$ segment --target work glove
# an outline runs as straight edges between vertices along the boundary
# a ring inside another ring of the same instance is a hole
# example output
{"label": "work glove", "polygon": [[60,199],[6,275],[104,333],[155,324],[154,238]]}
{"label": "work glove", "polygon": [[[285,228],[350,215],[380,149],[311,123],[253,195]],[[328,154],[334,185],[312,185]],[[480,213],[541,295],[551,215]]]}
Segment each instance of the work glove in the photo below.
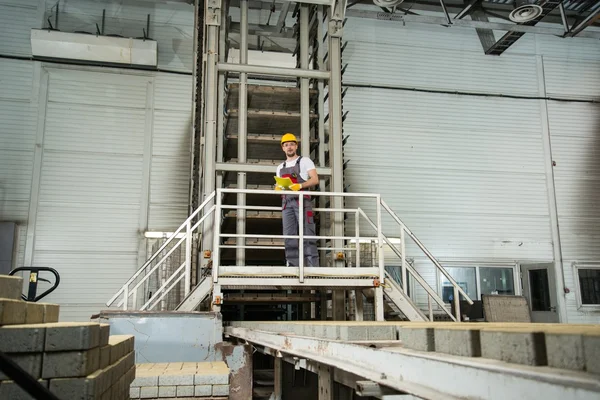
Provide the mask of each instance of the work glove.
{"label": "work glove", "polygon": [[298,183],[294,184],[291,184],[289,188],[293,191],[298,191],[302,189],[302,185]]}
{"label": "work glove", "polygon": [[280,191],[284,190],[284,188],[278,185],[275,185],[275,186],[274,190],[276,191]]}

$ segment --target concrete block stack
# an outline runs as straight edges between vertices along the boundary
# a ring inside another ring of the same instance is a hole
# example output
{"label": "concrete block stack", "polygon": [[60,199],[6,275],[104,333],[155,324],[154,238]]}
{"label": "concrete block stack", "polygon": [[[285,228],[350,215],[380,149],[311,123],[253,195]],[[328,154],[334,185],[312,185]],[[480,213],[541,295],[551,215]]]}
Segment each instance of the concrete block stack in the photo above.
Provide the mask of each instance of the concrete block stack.
{"label": "concrete block stack", "polygon": [[[133,336],[110,336],[110,328],[108,324],[58,322],[59,312],[59,305],[27,302],[21,300],[22,278],[18,277],[0,276],[0,350],[60,399],[113,400],[129,399],[129,387],[135,376],[134,340]],[[20,400],[33,398],[0,371],[0,399]]]}
{"label": "concrete block stack", "polygon": [[175,363],[157,363],[137,364],[136,377],[131,385],[130,394],[131,399],[185,399],[194,398],[227,399],[229,395],[229,369],[224,362],[179,362]]}

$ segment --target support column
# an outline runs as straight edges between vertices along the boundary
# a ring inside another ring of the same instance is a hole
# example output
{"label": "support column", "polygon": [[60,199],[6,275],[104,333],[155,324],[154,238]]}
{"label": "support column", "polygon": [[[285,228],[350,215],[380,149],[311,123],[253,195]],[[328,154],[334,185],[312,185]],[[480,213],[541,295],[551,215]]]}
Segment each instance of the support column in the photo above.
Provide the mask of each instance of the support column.
{"label": "support column", "polygon": [[384,321],[384,305],[383,290],[382,286],[379,286],[375,288],[374,300],[375,316],[375,320],[378,321]]}
{"label": "support column", "polygon": [[[239,79],[238,121],[238,163],[247,163],[247,73],[241,72]],[[248,52],[248,0],[240,0],[240,64],[247,64]],[[241,247],[246,244],[245,238],[239,237],[236,240],[237,247],[236,252],[236,265],[241,266],[245,266],[245,248]],[[246,210],[238,209],[236,221],[236,234],[245,234],[246,228]],[[238,172],[237,179],[237,189],[246,189],[247,176],[245,172]],[[242,193],[237,193],[237,204],[241,206],[246,206],[246,194]]]}
{"label": "support column", "polygon": [[279,357],[274,357],[274,385],[273,400],[282,400],[283,384],[282,385],[283,377],[283,360]]}
{"label": "support column", "polygon": [[[328,28],[329,46],[329,68],[330,72],[329,89],[329,102],[330,166],[332,171],[331,182],[331,191],[342,193],[344,189],[343,176],[342,112],[341,63],[341,41],[346,2],[340,1],[335,3],[335,7],[331,12]],[[333,290],[333,320],[345,320],[345,290]],[[340,237],[344,235],[344,219],[342,213],[334,212],[332,220],[332,235]],[[342,197],[334,197],[332,203],[333,208],[341,209],[345,205]],[[344,245],[343,240],[337,239],[333,241],[333,247],[340,248]],[[344,261],[334,258],[334,267],[344,267]],[[334,257],[338,250],[332,252]]]}
{"label": "support column", "polygon": [[333,382],[334,384],[333,375],[333,368],[329,366],[323,364],[319,364],[318,369],[318,382],[319,386],[318,390],[318,400],[333,400]]}
{"label": "support column", "polygon": [[[310,120],[309,97],[309,78],[300,78],[301,108],[301,129],[300,136],[301,156],[310,157]],[[309,14],[310,10],[308,4],[304,3],[301,3],[300,8],[300,29],[299,33],[300,39],[300,46],[299,50],[300,60],[300,68],[305,69],[309,69]]]}
{"label": "support column", "polygon": [[[202,100],[205,102],[204,159],[204,172],[202,185],[203,201],[215,190],[216,143],[217,98],[218,92],[217,88],[218,74],[217,68],[218,54],[218,46],[219,28],[221,21],[221,0],[210,0],[205,3],[207,43],[205,56],[206,64],[205,85],[205,92]],[[202,240],[202,249],[205,250],[211,249],[213,244],[213,236],[214,214],[206,218],[204,233]],[[207,205],[207,209],[215,203],[211,202]],[[207,266],[208,259],[204,259],[205,261],[204,267]]]}

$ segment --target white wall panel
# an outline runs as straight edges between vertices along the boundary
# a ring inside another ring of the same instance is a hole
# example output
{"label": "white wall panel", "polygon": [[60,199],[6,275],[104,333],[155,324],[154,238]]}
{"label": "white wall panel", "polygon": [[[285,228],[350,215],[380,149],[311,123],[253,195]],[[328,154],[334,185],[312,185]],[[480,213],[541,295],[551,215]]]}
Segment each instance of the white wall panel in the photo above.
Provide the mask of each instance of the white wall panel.
{"label": "white wall panel", "polygon": [[[97,305],[101,297],[108,298],[114,286],[108,285],[109,280],[95,279],[95,292],[80,289],[88,273],[107,276],[131,274],[137,266],[135,262],[127,266],[105,263],[101,270],[92,270],[87,263],[92,259],[112,258],[115,254],[130,260],[137,257],[140,240],[139,227],[142,202],[144,137],[146,111],[148,77],[69,68],[64,69],[48,68],[49,77],[43,151],[35,227],[34,263],[52,262],[61,275],[62,281],[59,289],[50,295],[48,301],[55,301],[90,315],[98,311]],[[63,257],[79,265],[79,271],[63,267]],[[70,317],[67,313],[61,315],[61,320]]]}
{"label": "white wall panel", "polygon": [[0,82],[0,98],[7,100],[30,100],[32,96],[32,90],[34,63],[30,63],[19,60],[3,59],[0,62],[0,74],[3,78]]}
{"label": "white wall panel", "polygon": [[[345,147],[345,159],[349,161],[345,177],[351,191],[381,193],[384,199],[438,257],[457,259],[552,259],[541,132],[540,102],[536,100],[516,100],[388,90],[350,88],[344,102],[344,110],[351,110],[345,124],[345,134],[350,136]],[[394,236],[395,227],[389,219],[386,227]],[[372,206],[364,207],[374,213]]]}
{"label": "white wall panel", "polygon": [[[28,219],[34,159],[35,142],[37,127],[37,95],[34,91],[35,64],[30,62],[18,60],[0,59],[0,220],[7,221],[13,221],[17,223],[19,233],[17,246],[18,250],[15,267],[23,265],[26,236],[26,227]],[[4,17],[0,13],[0,20]]]}
{"label": "white wall panel", "polygon": [[562,59],[556,59],[552,57],[544,57],[544,68],[546,79],[546,91],[548,96],[555,97],[577,99],[600,99],[600,61],[584,60],[568,58]]}
{"label": "white wall panel", "polygon": [[[549,119],[553,156],[556,165],[554,169],[559,224],[564,267],[565,286],[573,292],[566,297],[569,322],[576,323],[598,323],[598,314],[579,310],[575,290],[575,273],[573,267],[573,262],[600,262],[600,250],[597,245],[600,240],[600,207],[598,200],[600,193],[600,139],[598,135],[600,126],[600,105],[591,103],[571,103],[550,101],[548,105]],[[586,94],[587,82],[575,81],[569,92],[575,93],[579,90]]]}
{"label": "white wall panel", "polygon": [[[376,43],[350,42],[344,52],[344,62],[351,61],[343,77],[345,84],[365,84],[392,87],[403,87],[427,89],[467,91],[477,93],[488,93],[522,95],[538,95],[536,60],[533,56],[490,57],[472,52],[461,52],[459,58],[456,51],[444,49],[430,49],[418,47]],[[494,71],[494,79],[490,79],[490,71]],[[530,79],[518,79],[519,76],[526,76]],[[443,63],[435,61],[444,59]]]}
{"label": "white wall panel", "polygon": [[41,23],[41,17],[38,11],[39,0],[15,1],[0,0],[0,54],[16,56],[31,56],[30,31],[33,28],[39,28]]}
{"label": "white wall panel", "polygon": [[187,218],[189,197],[191,144],[191,112],[192,81],[190,76],[160,74],[156,77],[152,145],[151,184],[149,216],[148,226],[150,230],[167,231],[173,231]]}

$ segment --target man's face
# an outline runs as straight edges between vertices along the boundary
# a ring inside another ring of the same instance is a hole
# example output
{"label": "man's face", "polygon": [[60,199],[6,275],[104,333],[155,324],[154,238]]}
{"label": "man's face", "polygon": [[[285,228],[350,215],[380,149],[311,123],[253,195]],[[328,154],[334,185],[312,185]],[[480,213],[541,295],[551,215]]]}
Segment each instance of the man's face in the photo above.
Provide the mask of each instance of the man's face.
{"label": "man's face", "polygon": [[292,157],[296,155],[297,148],[298,146],[296,142],[286,142],[282,144],[282,148],[287,157]]}

